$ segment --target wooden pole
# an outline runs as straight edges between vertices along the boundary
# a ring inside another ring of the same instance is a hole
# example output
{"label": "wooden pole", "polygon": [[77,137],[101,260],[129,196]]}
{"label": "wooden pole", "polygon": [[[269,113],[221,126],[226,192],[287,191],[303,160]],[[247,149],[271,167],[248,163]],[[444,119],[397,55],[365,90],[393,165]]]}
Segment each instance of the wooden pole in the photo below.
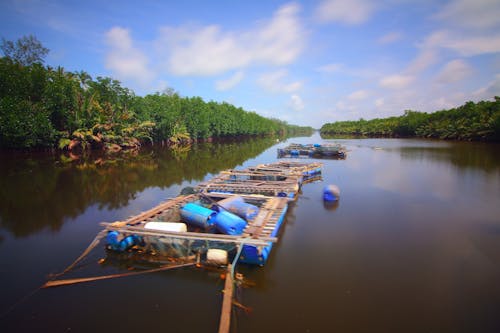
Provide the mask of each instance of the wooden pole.
{"label": "wooden pole", "polygon": [[101,230],[95,238],[83,253],[69,266],[63,271],[60,273],[55,274],[51,275],[52,279],[63,275],[70,271],[73,268],[86,256],[91,252],[91,250],[97,246],[101,240],[106,234],[106,230]]}
{"label": "wooden pole", "polygon": [[232,269],[231,268],[231,264],[228,264],[225,282],[225,286],[223,292],[224,293],[223,297],[223,301],[220,321],[219,328],[219,333],[229,333],[230,327],[231,312],[232,308],[233,288],[233,281],[231,273]]}
{"label": "wooden pole", "polygon": [[125,277],[156,272],[163,271],[171,269],[176,268],[191,266],[195,265],[194,261],[193,263],[189,263],[176,265],[168,265],[153,269],[119,274],[108,275],[93,277],[79,278],[59,280],[54,280],[46,282],[41,288],[46,288],[55,287],[80,283],[96,281],[100,280],[116,278]]}

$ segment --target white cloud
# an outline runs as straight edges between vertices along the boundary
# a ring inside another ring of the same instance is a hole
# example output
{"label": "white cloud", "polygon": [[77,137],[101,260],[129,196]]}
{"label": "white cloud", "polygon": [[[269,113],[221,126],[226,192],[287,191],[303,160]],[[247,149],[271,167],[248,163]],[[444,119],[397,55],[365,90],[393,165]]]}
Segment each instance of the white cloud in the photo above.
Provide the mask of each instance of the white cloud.
{"label": "white cloud", "polygon": [[130,35],[129,30],[119,27],[114,27],[106,33],[106,43],[110,49],[106,56],[105,66],[113,72],[119,79],[132,79],[144,86],[149,84],[154,77],[154,73],[148,69],[148,58],[138,49],[134,47]]}
{"label": "white cloud", "polygon": [[270,92],[277,93],[289,93],[294,92],[298,90],[302,87],[302,82],[298,81],[290,82],[292,83],[285,82],[286,77],[288,76],[288,72],[285,70],[279,70],[273,72],[267,73],[260,76],[257,81],[258,84],[265,89]]}
{"label": "white cloud", "polygon": [[458,82],[463,80],[470,76],[473,72],[472,68],[463,60],[458,59],[450,61],[446,64],[438,74],[436,78],[437,82],[446,84]]}
{"label": "white cloud", "polygon": [[368,0],[324,0],[316,9],[316,16],[319,21],[324,23],[335,22],[351,25],[361,24],[367,21],[371,16],[375,10],[375,2]]}
{"label": "white cloud", "polygon": [[500,34],[496,35],[486,36],[453,36],[448,40],[444,41],[443,46],[453,50],[463,56],[472,56],[493,53],[500,53]]}
{"label": "white cloud", "polygon": [[284,65],[292,63],[303,51],[305,31],[299,18],[300,8],[298,4],[292,3],[283,6],[276,11],[271,19],[262,23],[255,28],[244,31],[223,31],[221,27],[214,25],[203,27],[185,27],[175,28],[165,27],[161,29],[161,36],[157,43],[166,58],[166,66],[171,73],[177,75],[213,75],[222,73],[229,70],[244,68],[252,64],[261,63],[273,65]]}
{"label": "white cloud", "polygon": [[191,28],[187,27],[175,28],[165,27],[161,29],[161,36],[158,43],[168,46],[166,50],[165,59],[166,63],[165,66],[173,75],[215,75],[226,71],[244,67],[250,63],[252,55],[239,44],[237,35],[230,32],[223,32],[219,26],[212,25],[200,28]]}
{"label": "white cloud", "polygon": [[474,92],[474,95],[477,99],[482,100],[490,99],[495,96],[500,96],[500,73],[498,73],[491,82],[489,82],[486,86],[481,88]]}
{"label": "white cloud", "polygon": [[220,91],[223,91],[228,90],[232,88],[238,84],[244,77],[244,73],[241,71],[237,71],[237,72],[227,79],[219,80],[216,83],[216,89]]}
{"label": "white cloud", "polygon": [[407,75],[402,75],[397,74],[393,75],[387,76],[381,79],[379,83],[382,87],[386,88],[395,89],[400,89],[405,88],[413,82],[415,78],[413,76]]}
{"label": "white cloud", "polygon": [[457,25],[466,28],[480,29],[497,28],[500,26],[500,2],[497,0],[454,0],[456,1],[451,1],[438,13],[434,16],[438,20],[445,20],[448,24],[456,26]]}
{"label": "white cloud", "polygon": [[304,109],[304,103],[300,96],[295,94],[292,94],[290,100],[290,105],[292,109],[296,111],[300,111]]}
{"label": "white cloud", "polygon": [[379,98],[375,100],[375,106],[378,108],[382,107],[385,103],[385,99],[383,98]]}
{"label": "white cloud", "polygon": [[331,73],[339,71],[343,69],[343,65],[338,63],[332,63],[320,67],[318,68],[317,69],[318,72],[329,73]]}
{"label": "white cloud", "polygon": [[382,36],[378,39],[378,42],[381,44],[388,44],[393,43],[400,40],[402,37],[403,36],[401,32],[397,31],[392,31],[394,32],[390,32]]}
{"label": "white cloud", "polygon": [[407,73],[418,74],[425,70],[438,61],[439,59],[437,50],[433,48],[424,47],[424,48],[420,50],[418,54],[410,64],[407,69]]}
{"label": "white cloud", "polygon": [[422,53],[429,53],[436,52],[440,48],[448,49],[466,57],[500,52],[500,34],[497,32],[483,34],[479,35],[472,32],[460,32],[452,30],[439,30],[433,32],[425,39],[423,43],[419,45]]}
{"label": "white cloud", "polygon": [[357,101],[366,99],[369,95],[370,94],[368,91],[364,90],[359,90],[350,94],[347,98],[352,101]]}

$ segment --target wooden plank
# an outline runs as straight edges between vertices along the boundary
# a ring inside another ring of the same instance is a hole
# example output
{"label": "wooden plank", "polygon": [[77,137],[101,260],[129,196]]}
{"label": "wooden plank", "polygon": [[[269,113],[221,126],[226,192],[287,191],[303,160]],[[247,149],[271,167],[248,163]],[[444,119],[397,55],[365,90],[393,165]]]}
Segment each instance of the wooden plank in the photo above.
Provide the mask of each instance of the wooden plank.
{"label": "wooden plank", "polygon": [[256,218],[260,218],[259,223],[255,223],[248,231],[252,233],[252,238],[260,238],[262,233],[264,229],[270,221],[270,219],[275,212],[275,209],[284,201],[279,198],[273,198],[265,204],[265,210],[260,211],[264,214],[258,214],[260,215]]}
{"label": "wooden plank", "polygon": [[150,273],[163,271],[171,269],[176,268],[191,266],[195,265],[195,263],[185,263],[187,264],[171,265],[164,266],[157,268],[148,270],[116,274],[100,276],[83,278],[75,278],[71,279],[57,280],[47,281],[41,288],[46,288],[55,287],[74,284],[81,283],[90,282],[108,279],[126,277]]}
{"label": "wooden plank", "polygon": [[126,220],[122,221],[114,222],[114,226],[122,226],[140,223],[142,221],[152,215],[156,215],[160,213],[165,210],[170,208],[194,197],[194,195],[189,195],[185,196],[177,197],[173,199],[158,205],[151,209],[141,213]]}
{"label": "wooden plank", "polygon": [[218,333],[229,333],[230,327],[230,322],[232,309],[233,289],[233,280],[231,274],[231,264],[228,264],[226,275],[225,284],[223,292],[223,300],[221,314]]}
{"label": "wooden plank", "polygon": [[192,232],[172,232],[156,230],[146,229],[139,227],[128,226],[118,227],[112,224],[100,223],[108,230],[113,230],[121,232],[145,236],[165,237],[183,239],[203,240],[224,242],[228,243],[243,244],[243,243],[258,246],[267,246],[269,242],[277,242],[277,238],[273,237],[264,237],[259,239],[221,234],[200,233]]}

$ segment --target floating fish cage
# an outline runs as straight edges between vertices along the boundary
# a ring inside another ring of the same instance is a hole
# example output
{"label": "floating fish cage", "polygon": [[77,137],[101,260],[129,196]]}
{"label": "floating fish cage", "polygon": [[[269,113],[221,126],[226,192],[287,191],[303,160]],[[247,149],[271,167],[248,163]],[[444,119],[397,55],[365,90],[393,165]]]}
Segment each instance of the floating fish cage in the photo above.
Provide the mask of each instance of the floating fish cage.
{"label": "floating fish cage", "polygon": [[304,157],[327,158],[332,158],[345,159],[346,155],[346,151],[344,147],[339,144],[291,144],[284,148],[278,148],[277,153],[279,158],[288,157],[297,158]]}
{"label": "floating fish cage", "polygon": [[301,176],[303,182],[306,181],[321,179],[322,169],[323,164],[318,162],[309,163],[305,163],[296,161],[280,161],[274,163],[264,164],[256,165],[258,166],[248,168],[248,170],[255,172],[259,172],[266,173],[284,175],[292,175]]}
{"label": "floating fish cage", "polygon": [[215,192],[219,192],[231,194],[256,194],[273,197],[284,197],[290,200],[295,200],[302,184],[303,177],[299,175],[274,174],[270,173],[259,172],[248,170],[228,170],[220,173],[209,181],[198,184],[195,188],[198,192],[208,193]]}
{"label": "floating fish cage", "polygon": [[213,192],[219,193],[236,194],[255,194],[272,197],[282,197],[292,201],[296,199],[302,184],[298,181],[289,182],[283,181],[270,181],[248,180],[228,180],[214,178],[210,181],[198,184],[194,189],[200,192],[209,194]]}
{"label": "floating fish cage", "polygon": [[217,264],[224,264],[224,252],[227,260],[231,260],[239,253],[239,262],[260,265],[265,263],[274,242],[287,210],[287,198],[250,195],[233,195],[225,193],[213,193],[205,194],[199,193],[174,198],[140,214],[123,221],[102,224],[108,232],[107,237],[107,249],[116,253],[126,253],[154,258],[158,261],[167,260],[171,258],[196,258],[209,262],[215,260]]}
{"label": "floating fish cage", "polygon": [[173,260],[197,260],[221,266],[236,259],[242,263],[262,265],[266,262],[288,209],[288,202],[296,198],[303,183],[321,177],[321,163],[306,163],[295,161],[282,161],[274,163],[263,164],[243,170],[225,170],[211,180],[197,185],[194,194],[180,195],[128,219],[111,223],[101,223],[105,227],[107,247],[110,254],[132,258],[140,257],[143,261],[154,262],[167,262]]}

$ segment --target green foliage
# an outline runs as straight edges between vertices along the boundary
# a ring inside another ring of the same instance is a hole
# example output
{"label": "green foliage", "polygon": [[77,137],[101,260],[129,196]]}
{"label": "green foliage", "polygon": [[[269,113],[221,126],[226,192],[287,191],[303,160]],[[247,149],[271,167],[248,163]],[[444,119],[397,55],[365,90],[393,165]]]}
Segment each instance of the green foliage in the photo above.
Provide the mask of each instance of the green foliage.
{"label": "green foliage", "polygon": [[10,148],[20,148],[43,147],[51,146],[55,143],[56,132],[53,128],[46,111],[39,105],[25,100],[19,101],[9,97],[0,97],[0,146]]}
{"label": "green foliage", "polygon": [[43,60],[48,53],[50,51],[42,45],[32,34],[28,36],[24,36],[19,39],[15,42],[6,40],[3,37],[0,47],[6,57],[11,59],[16,62],[24,66],[29,66],[36,63],[43,63]]}
{"label": "green foliage", "polygon": [[500,97],[494,97],[494,101],[468,102],[459,107],[448,110],[443,110],[432,113],[424,113],[406,110],[404,116],[381,119],[350,121],[346,121],[324,124],[321,129],[321,133],[329,135],[344,134],[375,136],[402,137],[419,137],[460,140],[500,141]]}
{"label": "green foliage", "polygon": [[188,144],[191,142],[191,138],[189,133],[185,125],[182,123],[177,122],[174,126],[171,137],[169,138],[169,142],[174,145],[179,145]]}
{"label": "green foliage", "polygon": [[120,82],[109,78],[98,77],[94,80],[85,72],[66,72],[62,67],[54,68],[42,66],[39,62],[48,51],[32,37],[14,43],[3,41],[3,49],[7,56],[0,59],[0,147],[23,148],[48,147],[70,150],[102,149],[109,150],[134,149],[140,147],[143,143],[166,142],[177,145],[189,144],[193,141],[224,137],[284,135],[312,133],[313,128],[293,126],[279,120],[265,118],[254,112],[248,112],[227,103],[206,102],[199,97],[180,97],[173,89],[168,89],[162,94],[157,93],[141,97],[135,96],[133,92],[121,86]]}

